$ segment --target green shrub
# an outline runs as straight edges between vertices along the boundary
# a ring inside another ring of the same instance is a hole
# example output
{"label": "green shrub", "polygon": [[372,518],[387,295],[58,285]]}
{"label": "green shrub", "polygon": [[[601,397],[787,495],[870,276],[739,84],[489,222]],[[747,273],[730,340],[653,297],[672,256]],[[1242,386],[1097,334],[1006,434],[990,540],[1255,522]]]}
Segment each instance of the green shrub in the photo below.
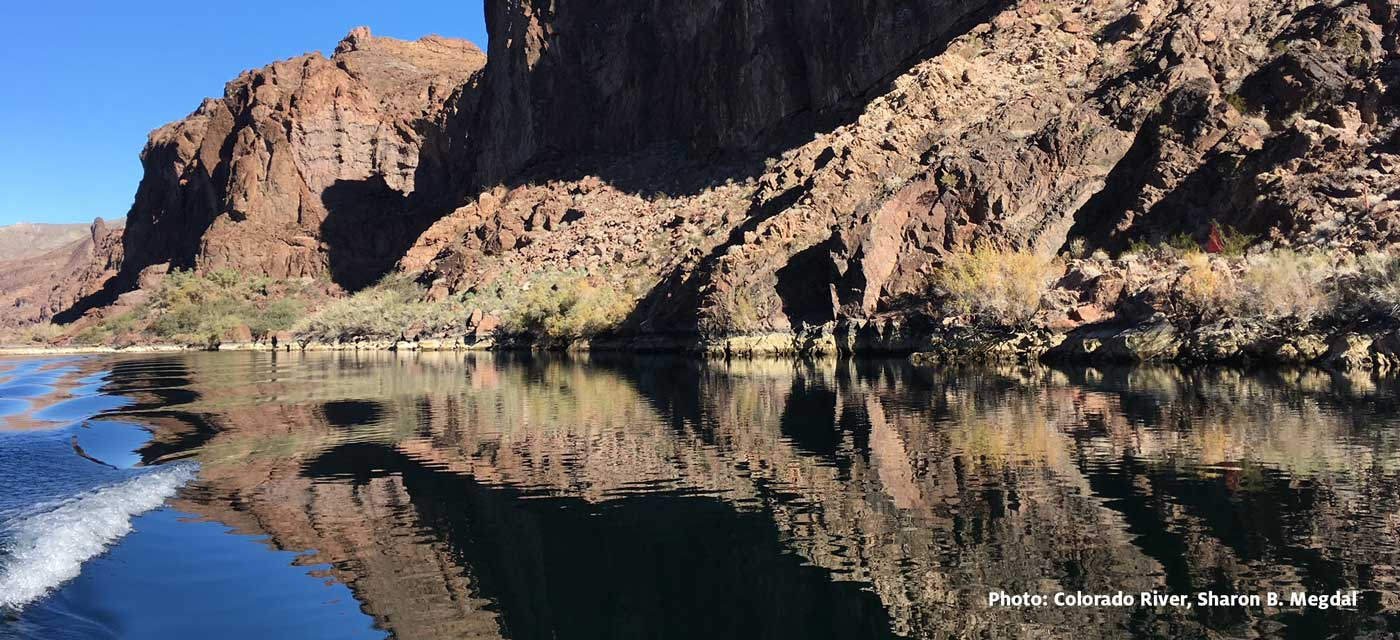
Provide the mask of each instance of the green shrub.
{"label": "green shrub", "polygon": [[1159,235],[1155,241],[1144,238],[1134,239],[1124,254],[1134,254],[1152,258],[1178,258],[1203,251],[1202,246],[1191,235],[1184,233],[1180,233],[1164,240]]}
{"label": "green shrub", "polygon": [[1005,325],[1025,325],[1039,309],[1042,296],[1055,274],[1055,264],[1052,258],[1025,251],[1002,249],[987,241],[981,241],[971,251],[954,253],[947,256],[942,267],[935,271],[931,280],[932,287],[944,296],[950,307],[960,313],[973,314],[985,323]]}
{"label": "green shrub", "polygon": [[[247,326],[255,339],[289,328],[302,310],[301,303],[284,298],[270,299],[272,280],[262,276],[247,276],[235,270],[225,269],[204,273],[189,271],[173,271],[153,290],[144,312],[148,319],[147,332],[161,339],[188,344],[216,345],[236,327]],[[115,334],[121,328],[105,322],[102,329]]]}
{"label": "green shrub", "polygon": [[165,342],[213,346],[222,341],[237,327],[246,326],[254,339],[262,339],[273,333],[291,328],[304,313],[309,299],[318,298],[305,285],[272,280],[263,276],[247,276],[235,270],[226,269],[205,273],[182,270],[172,271],[150,290],[148,301],[126,312],[105,318],[75,335],[73,340],[86,344],[109,344],[130,335],[139,334]]}
{"label": "green shrub", "polygon": [[1251,244],[1256,240],[1258,236],[1249,234],[1245,234],[1228,225],[1216,225],[1222,245],[1222,254],[1228,256],[1243,256]]}
{"label": "green shrub", "polygon": [[1252,115],[1256,111],[1245,97],[1237,93],[1233,93],[1226,96],[1225,101],[1228,105],[1238,113],[1242,115]]}
{"label": "green shrub", "polygon": [[1144,238],[1137,238],[1132,241],[1127,249],[1124,253],[1127,254],[1142,255],[1147,256],[1151,255],[1156,251],[1157,247]]}
{"label": "green shrub", "polygon": [[1184,256],[1196,253],[1201,253],[1203,250],[1201,244],[1194,239],[1191,235],[1183,232],[1177,234],[1168,240],[1166,244],[1166,248],[1176,255]]}

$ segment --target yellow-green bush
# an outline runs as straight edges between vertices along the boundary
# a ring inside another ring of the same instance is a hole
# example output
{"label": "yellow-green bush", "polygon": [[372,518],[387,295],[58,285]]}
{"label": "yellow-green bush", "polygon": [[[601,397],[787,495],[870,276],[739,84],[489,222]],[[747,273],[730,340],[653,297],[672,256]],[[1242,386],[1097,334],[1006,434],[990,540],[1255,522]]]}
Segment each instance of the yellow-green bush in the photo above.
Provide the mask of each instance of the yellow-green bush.
{"label": "yellow-green bush", "polygon": [[147,333],[166,340],[191,344],[216,344],[236,327],[247,326],[256,340],[272,333],[289,329],[303,311],[302,303],[290,295],[290,291],[273,291],[274,281],[262,276],[247,276],[231,268],[204,273],[189,271],[173,271],[153,290],[145,309],[136,311],[148,320]]}
{"label": "yellow-green bush", "polygon": [[1176,285],[1183,303],[1192,311],[1208,316],[1220,315],[1233,307],[1238,297],[1238,289],[1233,275],[1227,267],[1207,254],[1197,252],[1186,255],[1181,259],[1186,268]]}
{"label": "yellow-green bush", "polygon": [[177,270],[169,273],[151,290],[147,301],[128,311],[107,317],[76,334],[72,340],[85,344],[109,344],[126,336],[143,336],[165,342],[204,345],[218,344],[236,327],[247,326],[254,339],[261,339],[275,332],[287,330],[304,314],[305,298],[316,298],[304,285],[277,281],[261,276],[247,276],[235,270],[222,270],[205,273]]}
{"label": "yellow-green bush", "polygon": [[634,308],[636,300],[607,281],[590,277],[581,273],[555,273],[538,277],[513,295],[503,295],[505,302],[503,325],[507,331],[557,339],[593,336],[616,329]]}
{"label": "yellow-green bush", "polygon": [[441,301],[425,300],[426,290],[407,276],[392,273],[378,283],[351,296],[328,304],[315,313],[296,324],[295,333],[304,338],[321,341],[343,341],[356,338],[372,340],[392,340],[401,337],[428,336],[449,336],[462,330],[470,310],[457,297]]}
{"label": "yellow-green bush", "polygon": [[1279,249],[1249,257],[1246,261],[1236,308],[1244,316],[1268,320],[1291,318],[1308,321],[1332,311],[1336,300],[1332,277],[1336,270],[1330,259],[1321,253]]}
{"label": "yellow-green bush", "polygon": [[1004,249],[983,240],[970,251],[949,254],[941,267],[934,272],[930,283],[934,290],[944,296],[949,306],[956,312],[977,315],[981,321],[993,324],[1026,325],[1040,308],[1041,297],[1057,272],[1055,259],[1026,251]]}

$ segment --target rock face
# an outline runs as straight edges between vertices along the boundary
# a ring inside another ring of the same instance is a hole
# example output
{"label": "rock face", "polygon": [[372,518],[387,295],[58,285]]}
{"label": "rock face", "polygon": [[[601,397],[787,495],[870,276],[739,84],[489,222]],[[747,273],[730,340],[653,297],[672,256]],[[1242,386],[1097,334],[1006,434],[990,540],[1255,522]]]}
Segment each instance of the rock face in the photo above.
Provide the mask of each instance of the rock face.
{"label": "rock face", "polygon": [[431,139],[438,129],[433,124],[447,99],[484,64],[484,55],[468,42],[430,36],[412,43],[374,36],[362,27],[343,39],[330,59],[313,53],[246,72],[228,84],[223,98],[207,100],[191,116],[153,132],[142,156],[145,174],[129,217],[124,271],[132,274],[149,265],[166,262],[175,267],[210,269],[229,268],[281,278],[328,276],[346,287],[357,287],[381,275],[422,230],[424,212],[453,197]]}
{"label": "rock face", "polygon": [[862,0],[796,4],[771,0],[705,0],[683,3],[660,0],[608,0],[590,3],[563,3],[541,0],[496,0],[485,3],[492,45],[470,136],[476,151],[475,182],[486,186],[509,179],[533,161],[629,151],[655,144],[678,144],[697,150],[759,149],[797,115],[810,122],[831,115],[840,106],[893,76],[1001,3],[997,0]]}
{"label": "rock face", "polygon": [[[347,288],[361,287],[394,265],[431,285],[434,296],[519,286],[521,274],[583,270],[641,298],[624,331],[712,336],[798,334],[842,322],[869,323],[924,313],[927,276],[946,253],[985,238],[1049,254],[1078,239],[1089,251],[1185,233],[1204,241],[1214,222],[1281,244],[1365,251],[1400,242],[1400,104],[1396,0],[1252,2],[1248,0],[999,2],[992,0],[868,0],[795,6],[773,2],[610,0],[588,6],[532,0],[488,1],[489,61],[468,43],[431,38],[408,44],[353,32],[329,59],[312,54],[247,73],[190,117],[152,134],[115,293],[151,265],[240,269],[281,278],[327,275]],[[1091,322],[1108,307],[1090,295],[1065,322]]]}
{"label": "rock face", "polygon": [[[836,321],[900,313],[921,297],[928,273],[944,252],[987,237],[1049,253],[1080,237],[1088,247],[1122,248],[1129,240],[1189,233],[1204,239],[1213,220],[1285,243],[1365,250],[1399,241],[1396,136],[1396,11],[1393,3],[1257,3],[1235,0],[1165,4],[1083,1],[1011,5],[968,30],[921,31],[912,67],[904,70],[898,52],[848,43],[817,50],[809,18],[791,17],[790,30],[740,29],[743,34],[782,34],[786,54],[737,43],[719,57],[682,65],[681,53],[658,53],[656,34],[700,34],[719,17],[686,5],[685,29],[668,26],[675,9],[654,10],[617,31],[522,3],[492,5],[493,50],[477,115],[524,140],[511,159],[485,152],[478,175],[503,175],[537,155],[598,153],[610,143],[622,152],[588,166],[597,176],[580,179],[537,161],[529,185],[489,191],[427,233],[401,266],[451,290],[475,289],[516,263],[539,269],[597,268],[644,280],[649,293],[633,318],[632,329],[714,334],[791,332]],[[799,123],[788,116],[804,109],[830,112],[881,73],[898,74],[842,116],[843,123],[791,148],[760,134]],[[713,162],[689,171],[695,153],[664,160],[627,150],[668,139],[705,149],[745,149],[766,162]],[[587,195],[599,183],[640,197],[603,204]],[[579,224],[535,227],[555,210],[570,210]],[[778,81],[793,59],[812,65],[801,81]],[[638,258],[638,230],[668,259]],[[1002,7],[958,5],[947,16],[972,16]],[[860,39],[867,22],[843,18],[848,37]],[[779,90],[754,92],[746,83],[756,73]],[[862,70],[855,77],[834,73],[827,61]],[[558,95],[576,108],[565,114],[547,98]],[[715,75],[734,59],[738,76]],[[632,96],[655,95],[643,106]]]}

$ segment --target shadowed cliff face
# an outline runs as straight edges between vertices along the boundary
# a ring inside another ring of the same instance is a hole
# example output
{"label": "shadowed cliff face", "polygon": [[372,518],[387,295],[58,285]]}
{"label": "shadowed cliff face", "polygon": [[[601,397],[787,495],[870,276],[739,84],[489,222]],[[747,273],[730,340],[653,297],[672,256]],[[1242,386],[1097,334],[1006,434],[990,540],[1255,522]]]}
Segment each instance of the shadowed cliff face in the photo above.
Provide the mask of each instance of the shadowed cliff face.
{"label": "shadowed cliff face", "polygon": [[859,0],[852,2],[787,3],[774,0],[708,0],[680,3],[657,0],[610,0],[599,3],[495,0],[485,3],[491,46],[471,138],[477,151],[476,182],[484,187],[508,180],[534,160],[579,158],[594,154],[614,155],[656,144],[676,144],[697,151],[772,149],[773,136],[799,119],[809,128],[844,113],[837,109],[899,73],[945,40],[1001,3],[996,0]]}
{"label": "shadowed cliff face", "polygon": [[[1400,552],[1392,533],[1400,518],[1394,385],[1365,378],[1334,378],[1312,371],[1253,376],[1230,371],[989,369],[917,370],[900,361],[740,362],[708,366],[690,360],[501,358],[441,354],[258,356],[219,355],[121,361],[110,390],[136,402],[114,413],[155,426],[145,462],[196,459],[202,473],[176,506],[270,538],[281,549],[308,550],[307,564],[328,564],[381,626],[403,638],[647,636],[680,618],[697,634],[779,637],[870,637],[890,632],[923,639],[978,631],[991,637],[1124,638],[1239,636],[1267,630],[1288,637],[1359,636],[1400,625],[1392,588]],[[986,608],[987,591],[1329,592],[1350,587],[1366,591],[1358,610],[1085,608]]]}

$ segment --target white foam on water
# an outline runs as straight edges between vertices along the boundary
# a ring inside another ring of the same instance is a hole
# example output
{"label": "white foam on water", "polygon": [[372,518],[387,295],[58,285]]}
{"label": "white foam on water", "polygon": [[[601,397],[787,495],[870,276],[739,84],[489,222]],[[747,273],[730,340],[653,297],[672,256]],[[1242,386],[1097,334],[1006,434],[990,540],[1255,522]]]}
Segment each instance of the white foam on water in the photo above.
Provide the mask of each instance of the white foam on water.
{"label": "white foam on water", "polygon": [[196,477],[197,465],[186,463],[161,468],[60,502],[7,523],[5,535],[9,540],[0,556],[0,608],[17,608],[45,595],[63,583],[79,575],[83,563],[101,553],[111,544],[131,531],[133,517],[160,506],[182,486]]}

